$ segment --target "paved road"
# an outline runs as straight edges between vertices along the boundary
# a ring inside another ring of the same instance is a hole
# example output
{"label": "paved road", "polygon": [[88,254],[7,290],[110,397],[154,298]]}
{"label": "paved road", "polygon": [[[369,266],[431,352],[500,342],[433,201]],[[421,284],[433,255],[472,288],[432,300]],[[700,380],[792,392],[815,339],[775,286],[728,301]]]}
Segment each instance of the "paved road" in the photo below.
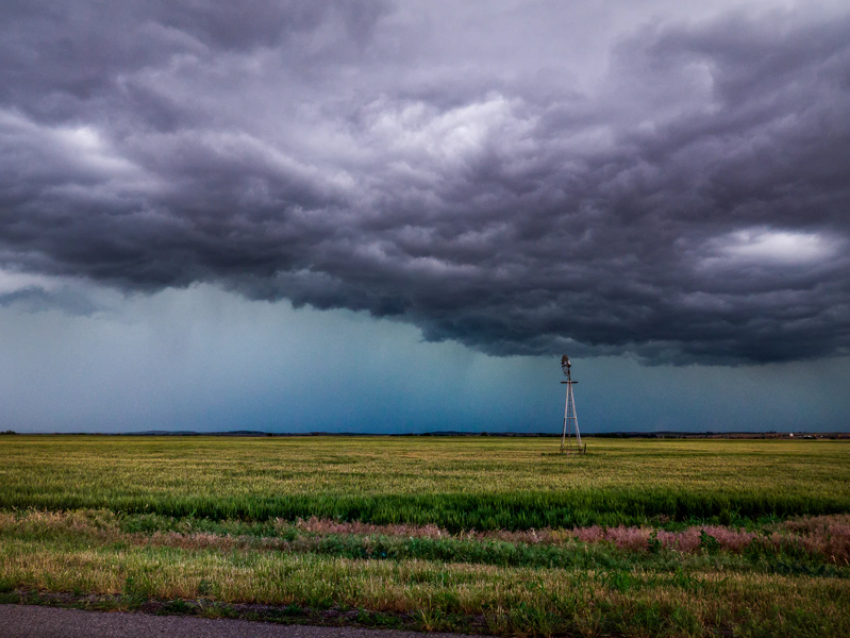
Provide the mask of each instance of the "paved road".
{"label": "paved road", "polygon": [[452,634],[423,634],[405,631],[287,625],[224,619],[216,620],[184,616],[158,616],[135,613],[83,611],[82,610],[21,605],[0,605],[0,638],[140,638],[157,637],[180,638],[424,638],[459,638]]}

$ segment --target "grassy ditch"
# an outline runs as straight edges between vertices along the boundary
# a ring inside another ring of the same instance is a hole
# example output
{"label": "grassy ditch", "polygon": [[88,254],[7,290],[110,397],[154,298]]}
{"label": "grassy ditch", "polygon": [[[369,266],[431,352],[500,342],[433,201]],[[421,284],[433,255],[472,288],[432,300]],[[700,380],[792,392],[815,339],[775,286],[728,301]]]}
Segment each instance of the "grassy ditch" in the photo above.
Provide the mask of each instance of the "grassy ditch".
{"label": "grassy ditch", "polygon": [[755,533],[732,529],[702,528],[659,536],[659,530],[650,530],[646,543],[636,541],[646,530],[543,530],[511,536],[509,532],[452,534],[435,527],[360,527],[315,519],[294,524],[278,521],[260,525],[237,521],[120,517],[106,511],[51,513],[32,511],[0,515],[0,600],[127,609],[152,608],[161,612],[272,619],[281,622],[320,622],[513,635],[633,636],[778,635],[842,636],[850,629],[850,568],[846,553],[850,543],[850,520],[847,516],[773,524]]}

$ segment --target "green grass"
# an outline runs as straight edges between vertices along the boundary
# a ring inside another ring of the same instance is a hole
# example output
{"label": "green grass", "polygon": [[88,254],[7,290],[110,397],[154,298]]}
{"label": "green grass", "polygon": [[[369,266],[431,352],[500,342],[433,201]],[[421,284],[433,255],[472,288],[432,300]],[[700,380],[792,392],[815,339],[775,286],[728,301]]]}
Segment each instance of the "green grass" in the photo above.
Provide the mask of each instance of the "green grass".
{"label": "green grass", "polygon": [[[114,609],[138,609],[153,600],[172,612],[239,616],[238,605],[269,605],[270,620],[323,622],[322,611],[357,612],[348,622],[363,624],[382,624],[428,630],[471,631],[503,635],[638,636],[775,635],[800,636],[845,636],[850,629],[850,581],[842,567],[827,574],[789,573],[752,568],[749,557],[705,552],[689,555],[670,552],[629,554],[610,546],[583,547],[582,543],[560,548],[565,565],[538,565],[534,552],[547,548],[495,547],[493,543],[447,539],[430,545],[422,559],[410,543],[398,537],[375,544],[375,538],[328,537],[329,543],[317,551],[282,551],[211,534],[151,536],[121,532],[118,521],[101,512],[67,515],[23,514],[3,517],[0,530],[0,602],[49,602],[51,592],[72,592],[83,605],[104,604]],[[406,547],[406,553],[378,559],[354,555],[368,546],[370,553]],[[514,560],[524,549],[526,559]]]}
{"label": "green grass", "polygon": [[[331,624],[354,624],[525,636],[850,636],[850,443],[833,441],[707,440],[589,440],[588,456],[565,458],[550,454],[559,446],[555,439],[439,438],[213,438],[43,437],[9,436],[0,440],[0,602],[31,602],[134,610],[155,604],[163,612]],[[692,535],[690,549],[657,541],[677,535]],[[646,527],[599,530],[589,525]],[[703,529],[709,522],[726,526]]]}
{"label": "green grass", "polygon": [[252,524],[239,521],[210,521],[206,519],[174,519],[145,515],[116,516],[106,511],[83,510],[70,513],[42,513],[34,511],[0,515],[0,540],[60,544],[67,549],[88,549],[94,543],[124,548],[131,545],[145,545],[248,550],[257,549],[287,553],[324,555],[343,558],[399,561],[414,560],[489,565],[500,567],[543,567],[573,570],[626,571],[636,568],[657,572],[689,570],[694,571],[721,569],[732,571],[770,573],[800,573],[850,579],[850,571],[844,559],[850,556],[850,547],[844,546],[839,561],[834,558],[835,546],[827,553],[803,546],[799,535],[782,534],[782,544],[766,543],[758,537],[742,551],[730,552],[717,540],[703,532],[704,539],[694,551],[684,552],[661,546],[640,551],[618,547],[616,543],[603,541],[583,543],[571,535],[555,533],[544,539],[541,534],[535,539],[461,534],[454,537],[441,532],[436,538],[430,528],[398,530],[392,527],[377,527],[369,533],[353,533],[315,530],[310,524]]}
{"label": "green grass", "polygon": [[106,508],[118,513],[155,513],[163,515],[256,520],[315,516],[380,523],[434,523],[453,531],[464,529],[516,529],[699,520],[732,523],[769,518],[850,512],[850,445],[832,441],[652,441],[590,440],[591,455],[567,458],[545,454],[558,446],[554,439],[436,438],[295,438],[223,439],[219,438],[11,437],[0,445],[0,474],[5,488],[0,492],[0,508],[35,508],[51,509]]}

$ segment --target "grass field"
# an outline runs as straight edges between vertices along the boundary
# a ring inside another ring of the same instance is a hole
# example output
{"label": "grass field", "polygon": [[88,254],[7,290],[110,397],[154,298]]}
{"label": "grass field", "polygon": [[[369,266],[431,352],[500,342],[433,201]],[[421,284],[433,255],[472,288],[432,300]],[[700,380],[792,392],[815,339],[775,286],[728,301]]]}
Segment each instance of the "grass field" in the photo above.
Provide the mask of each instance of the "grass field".
{"label": "grass field", "polygon": [[836,441],[738,440],[590,440],[588,456],[562,458],[555,439],[445,438],[223,438],[37,437],[13,436],[0,438],[0,586],[2,601],[25,601],[263,618],[290,622],[353,623],[511,635],[850,636],[850,444]]}

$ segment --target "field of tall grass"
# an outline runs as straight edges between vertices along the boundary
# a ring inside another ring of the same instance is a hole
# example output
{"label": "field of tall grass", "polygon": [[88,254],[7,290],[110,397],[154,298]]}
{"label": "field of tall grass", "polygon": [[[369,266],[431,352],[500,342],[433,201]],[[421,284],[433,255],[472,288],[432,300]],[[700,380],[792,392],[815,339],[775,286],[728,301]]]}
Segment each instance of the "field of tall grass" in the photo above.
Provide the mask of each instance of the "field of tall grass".
{"label": "field of tall grass", "polygon": [[319,517],[387,524],[403,523],[436,524],[453,531],[658,523],[696,520],[728,524],[774,517],[850,512],[850,447],[839,441],[701,440],[591,440],[591,455],[565,458],[555,454],[557,442],[552,439],[446,438],[249,438],[21,437],[7,437],[0,445],[0,508],[37,508],[55,510],[103,508],[119,513],[257,520]]}
{"label": "field of tall grass", "polygon": [[352,624],[509,635],[572,636],[846,636],[850,628],[850,443],[837,441],[737,440],[590,440],[587,457],[560,457],[555,439],[445,438],[280,438],[13,436],[0,439],[0,602],[27,602],[329,624]]}

